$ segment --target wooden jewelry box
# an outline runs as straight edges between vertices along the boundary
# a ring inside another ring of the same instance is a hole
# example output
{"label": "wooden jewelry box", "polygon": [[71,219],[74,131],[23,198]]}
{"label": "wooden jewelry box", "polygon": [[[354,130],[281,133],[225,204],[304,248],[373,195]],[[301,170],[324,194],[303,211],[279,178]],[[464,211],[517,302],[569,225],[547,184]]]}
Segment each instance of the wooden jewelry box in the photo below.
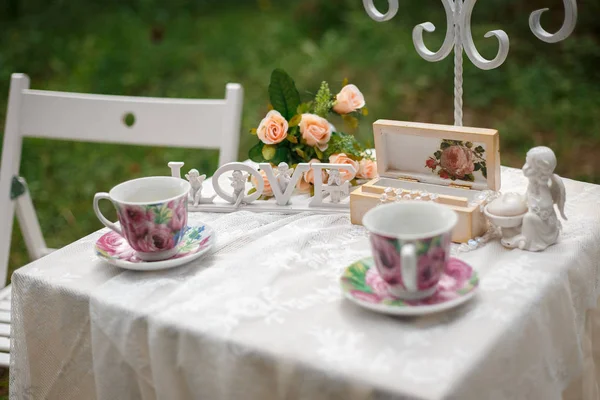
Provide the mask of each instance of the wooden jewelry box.
{"label": "wooden jewelry box", "polygon": [[383,199],[391,195],[393,199],[400,197],[400,201],[413,201],[417,197],[449,206],[458,213],[459,218],[458,223],[453,232],[452,241],[460,243],[484,234],[487,229],[487,221],[480,206],[485,200],[490,191],[498,191],[500,187],[500,168],[499,137],[498,130],[386,120],[378,120],[373,125],[376,154],[379,177],[372,180],[353,191],[350,197],[351,219],[353,224],[361,225],[364,214],[370,209],[382,203]]}

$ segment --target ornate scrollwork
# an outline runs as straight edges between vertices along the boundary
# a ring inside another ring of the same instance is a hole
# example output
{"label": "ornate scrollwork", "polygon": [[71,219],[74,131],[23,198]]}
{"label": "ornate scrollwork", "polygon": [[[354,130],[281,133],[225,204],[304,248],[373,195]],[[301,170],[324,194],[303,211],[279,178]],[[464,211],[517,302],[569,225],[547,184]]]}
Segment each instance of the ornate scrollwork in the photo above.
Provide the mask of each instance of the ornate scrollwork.
{"label": "ornate scrollwork", "polygon": [[506,33],[501,30],[495,30],[487,32],[483,37],[488,38],[494,36],[498,39],[499,47],[498,53],[494,59],[490,60],[485,59],[477,50],[473,41],[471,30],[471,18],[473,9],[477,0],[465,0],[462,10],[460,23],[462,35],[462,42],[465,52],[472,63],[481,69],[486,70],[497,68],[505,61],[509,51],[509,39]]}
{"label": "ornate scrollwork", "polygon": [[544,12],[550,10],[546,8],[534,11],[530,16],[529,23],[531,30],[536,37],[545,42],[550,43],[555,43],[566,39],[573,31],[575,27],[577,18],[577,4],[576,0],[563,0],[565,12],[565,18],[562,26],[556,33],[552,34],[543,29],[540,22],[541,16]]}
{"label": "ornate scrollwork", "polygon": [[384,14],[378,11],[373,2],[375,0],[363,0],[363,4],[366,11],[369,16],[374,20],[380,22],[387,21],[393,18],[397,13],[399,8],[398,4],[398,0],[388,0],[388,4],[389,6],[388,11]]}
{"label": "ornate scrollwork", "polygon": [[414,27],[412,37],[416,50],[421,57],[428,61],[433,62],[439,61],[448,56],[454,47],[454,32],[453,28],[454,24],[454,6],[452,0],[441,0],[445,9],[447,18],[447,24],[446,35],[443,44],[437,52],[430,51],[426,46],[423,39],[423,31],[430,32],[435,31],[435,26],[430,22],[425,22]]}

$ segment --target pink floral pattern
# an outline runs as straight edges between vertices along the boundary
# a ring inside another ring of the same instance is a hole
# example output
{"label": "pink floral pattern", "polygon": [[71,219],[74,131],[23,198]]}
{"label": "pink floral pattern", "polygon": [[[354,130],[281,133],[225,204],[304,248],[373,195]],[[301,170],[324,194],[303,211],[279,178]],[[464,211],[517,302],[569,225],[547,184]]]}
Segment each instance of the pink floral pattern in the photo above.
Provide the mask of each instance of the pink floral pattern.
{"label": "pink floral pattern", "polygon": [[[96,254],[103,258],[106,258],[134,263],[140,263],[145,262],[138,257],[136,252],[123,237],[115,232],[110,231],[98,239],[95,246]],[[207,248],[214,239],[214,235],[209,231],[207,231],[205,226],[199,226],[195,227],[185,227],[183,235],[177,246],[177,252],[172,259],[185,257],[199,252]]]}
{"label": "pink floral pattern", "polygon": [[369,257],[350,265],[341,278],[341,284],[343,292],[359,301],[374,304],[380,304],[397,307],[409,307],[440,304],[467,295],[477,288],[479,281],[477,273],[466,263],[456,258],[450,258],[446,263],[435,293],[430,297],[422,300],[408,301],[398,299],[390,294],[388,285],[374,266],[374,259]]}
{"label": "pink floral pattern", "polygon": [[425,161],[425,168],[429,169],[443,179],[460,180],[473,182],[475,179],[474,172],[480,172],[484,178],[487,178],[487,170],[485,154],[485,149],[480,145],[476,146],[471,142],[466,142],[455,140],[443,139],[438,150]]}
{"label": "pink floral pattern", "polygon": [[187,196],[182,196],[179,198],[166,203],[139,206],[137,205],[120,205],[117,209],[118,216],[121,223],[123,234],[133,250],[146,253],[165,251],[172,249],[179,243],[185,231],[187,224]]}
{"label": "pink floral pattern", "polygon": [[[450,244],[450,234],[445,234],[431,238],[418,240],[412,242],[417,247],[417,286],[419,290],[427,290],[437,284],[443,271]],[[381,278],[389,285],[400,286],[406,289],[402,275],[400,249],[402,245],[402,241],[394,238],[391,238],[376,234],[371,234],[370,238],[375,265]]]}

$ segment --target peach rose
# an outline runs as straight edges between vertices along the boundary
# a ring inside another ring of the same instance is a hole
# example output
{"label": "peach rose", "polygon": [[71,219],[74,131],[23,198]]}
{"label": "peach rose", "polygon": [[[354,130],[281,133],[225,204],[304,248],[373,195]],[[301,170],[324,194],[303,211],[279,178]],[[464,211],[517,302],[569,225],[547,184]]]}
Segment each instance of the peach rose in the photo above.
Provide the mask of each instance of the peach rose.
{"label": "peach rose", "polygon": [[268,145],[280,143],[287,137],[288,123],[286,119],[276,110],[271,110],[260,123],[257,129],[257,136],[262,142]]}
{"label": "peach rose", "polygon": [[355,172],[353,173],[347,170],[340,170],[340,174],[343,181],[349,181],[355,178],[356,174],[359,170],[359,163],[351,159],[344,153],[337,154],[330,155],[329,162],[335,164],[351,164],[354,168]]}
{"label": "peach rose", "polygon": [[336,101],[334,105],[333,110],[339,114],[347,114],[363,108],[365,104],[364,96],[356,86],[352,84],[350,84],[343,87],[341,91],[336,95]]}
{"label": "peach rose", "polygon": [[331,126],[327,120],[315,114],[302,114],[302,118],[299,126],[303,138],[309,146],[317,146],[322,151],[326,150],[332,133]]}
{"label": "peach rose", "polygon": [[[311,167],[308,171],[304,173],[303,177],[305,181],[311,184],[314,184],[314,171]],[[322,169],[321,172],[322,180],[323,184],[327,182],[328,177],[327,173],[325,169]],[[317,159],[311,159],[308,164],[316,163],[320,163],[321,161]]]}
{"label": "peach rose", "polygon": [[[262,194],[262,196],[269,197],[273,196],[273,191],[270,183],[267,177],[265,172],[261,170],[261,171],[258,172],[261,174],[263,180],[264,186]],[[257,185],[258,187],[258,182],[257,178],[253,175],[252,174],[251,181],[256,189]]]}
{"label": "peach rose", "polygon": [[357,174],[357,177],[365,179],[374,179],[377,175],[377,165],[375,161],[365,158],[359,162],[359,170]]}
{"label": "peach rose", "polygon": [[305,180],[304,175],[299,179],[299,180],[296,186],[296,188],[299,192],[304,193],[309,193],[312,185]]}

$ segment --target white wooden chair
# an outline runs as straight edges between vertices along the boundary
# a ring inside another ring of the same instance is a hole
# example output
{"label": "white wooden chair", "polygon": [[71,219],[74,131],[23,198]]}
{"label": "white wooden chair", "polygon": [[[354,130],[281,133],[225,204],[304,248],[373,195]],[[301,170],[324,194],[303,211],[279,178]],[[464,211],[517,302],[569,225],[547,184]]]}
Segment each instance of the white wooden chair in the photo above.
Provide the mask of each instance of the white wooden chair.
{"label": "white wooden chair", "polygon": [[237,160],[243,99],[243,87],[238,84],[227,84],[225,99],[209,100],[150,98],[42,91],[29,89],[29,77],[23,74],[12,74],[0,170],[0,283],[0,366],[9,366],[10,330],[10,285],[6,286],[7,270],[13,221],[16,206],[17,216],[30,257],[36,260],[51,251],[46,246],[31,199],[25,185],[21,195],[15,199],[11,199],[11,187],[19,172],[23,137],[38,137],[81,141],[179,147],[220,149],[219,165]]}

